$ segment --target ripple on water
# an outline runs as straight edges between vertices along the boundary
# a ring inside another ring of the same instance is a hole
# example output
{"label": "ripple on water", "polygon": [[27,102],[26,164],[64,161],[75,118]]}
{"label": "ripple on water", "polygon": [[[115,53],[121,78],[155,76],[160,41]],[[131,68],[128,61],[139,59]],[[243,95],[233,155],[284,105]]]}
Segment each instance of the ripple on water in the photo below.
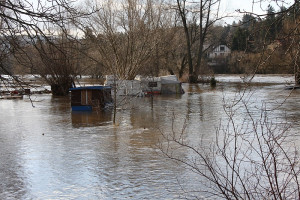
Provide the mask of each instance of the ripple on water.
{"label": "ripple on water", "polygon": [[[181,96],[155,96],[152,110],[149,98],[142,98],[132,99],[132,109],[117,110],[117,126],[112,125],[112,113],[71,113],[69,98],[54,98],[50,95],[38,95],[33,108],[28,101],[0,101],[1,113],[6,113],[0,115],[0,166],[0,199],[146,199],[179,199],[182,191],[180,187],[193,190],[200,187],[199,178],[182,164],[172,162],[161,155],[157,148],[162,138],[161,132],[166,133],[172,133],[172,128],[177,133],[181,133],[183,126],[185,128],[183,140],[196,145],[202,140],[208,143],[215,137],[215,130],[220,122],[226,124],[223,98],[233,99],[238,97],[242,94],[236,92],[242,87],[235,83],[226,84],[220,83],[214,90],[207,86],[182,84],[187,93]],[[268,102],[268,108],[277,110],[269,113],[272,119],[286,119],[290,123],[294,124],[292,131],[298,132],[300,119],[299,110],[300,104],[298,100],[299,91],[290,92],[282,89],[284,85],[274,84],[264,84],[253,86],[247,95],[253,114],[258,117],[261,106],[264,102]],[[245,109],[240,105],[236,112],[236,116],[241,122],[245,119],[246,113]],[[188,151],[178,149],[178,155],[184,158],[189,158],[192,154]],[[284,102],[283,106],[277,108],[276,103]],[[285,101],[286,96],[290,97]]]}

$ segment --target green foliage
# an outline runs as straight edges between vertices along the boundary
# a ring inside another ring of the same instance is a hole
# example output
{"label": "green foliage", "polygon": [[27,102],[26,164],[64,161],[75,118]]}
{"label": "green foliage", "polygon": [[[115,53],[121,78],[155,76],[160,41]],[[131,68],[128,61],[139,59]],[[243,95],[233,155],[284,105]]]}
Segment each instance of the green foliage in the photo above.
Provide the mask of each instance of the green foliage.
{"label": "green foliage", "polygon": [[242,25],[241,27],[248,29],[254,26],[256,22],[256,21],[255,17],[250,14],[244,14],[242,20]]}
{"label": "green foliage", "polygon": [[300,2],[299,0],[295,0],[295,3],[294,4],[288,12],[288,16],[292,19],[293,19],[297,18],[300,14]]}
{"label": "green foliage", "polygon": [[269,41],[273,41],[276,37],[278,31],[277,30],[277,21],[275,16],[275,12],[274,8],[270,5],[268,7],[266,21],[265,19],[266,35],[267,39],[269,39]]}
{"label": "green foliage", "polygon": [[233,36],[232,43],[232,50],[235,51],[243,51],[247,49],[247,45],[249,38],[250,34],[247,28],[238,27],[235,32]]}

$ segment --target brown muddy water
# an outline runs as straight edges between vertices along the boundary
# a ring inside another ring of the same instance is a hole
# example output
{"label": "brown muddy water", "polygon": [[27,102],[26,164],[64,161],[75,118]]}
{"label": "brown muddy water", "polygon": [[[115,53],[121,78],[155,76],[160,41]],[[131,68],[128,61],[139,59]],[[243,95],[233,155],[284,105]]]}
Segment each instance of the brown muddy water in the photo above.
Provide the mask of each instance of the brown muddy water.
{"label": "brown muddy water", "polygon": [[[196,144],[203,140],[211,141],[215,136],[216,129],[220,123],[226,121],[226,116],[222,107],[241,96],[241,79],[237,76],[220,76],[216,79],[220,81],[215,89],[203,84],[193,85],[183,84],[186,94],[171,96],[155,96],[152,110],[149,98],[129,98],[126,103],[118,109],[116,126],[112,125],[112,111],[86,113],[70,111],[70,97],[57,98],[47,94],[31,95],[33,106],[26,95],[23,100],[0,100],[0,199],[150,199],[179,199],[192,193],[185,194],[183,189],[196,191],[201,186],[198,182],[200,178],[183,165],[169,160],[160,153],[158,147],[162,138],[161,133],[170,133],[172,129],[179,133],[186,123],[185,140],[191,144]],[[259,116],[263,105],[270,110],[269,118],[273,120],[282,120],[293,125],[290,131],[291,136],[298,140],[300,124],[300,91],[283,90],[286,83],[292,77],[278,76],[260,76],[247,90],[243,97],[247,100],[253,116]],[[238,109],[237,123],[241,123],[246,114],[246,110],[242,107]],[[189,157],[189,152],[182,150],[180,156]]]}

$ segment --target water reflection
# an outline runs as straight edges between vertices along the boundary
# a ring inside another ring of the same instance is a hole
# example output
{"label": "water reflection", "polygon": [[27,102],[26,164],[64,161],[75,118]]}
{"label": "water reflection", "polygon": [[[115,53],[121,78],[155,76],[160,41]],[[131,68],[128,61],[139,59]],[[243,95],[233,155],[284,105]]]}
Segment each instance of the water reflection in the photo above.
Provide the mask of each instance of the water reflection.
{"label": "water reflection", "polygon": [[[180,132],[186,123],[184,139],[190,143],[197,144],[201,139],[210,140],[215,136],[215,128],[226,116],[223,110],[223,96],[233,99],[236,95],[237,89],[243,87],[238,83],[219,83],[215,89],[211,89],[209,85],[195,85],[183,84],[186,93],[179,96],[155,96],[153,108],[151,110],[151,98],[129,98],[125,106],[118,110],[117,117],[117,126],[112,125],[112,111],[96,112],[71,112],[69,97],[53,97],[49,95],[35,95],[34,109],[26,99],[19,101],[0,101],[0,180],[0,199],[179,199],[180,187],[178,180],[188,189],[199,189],[199,181],[191,171],[162,157],[157,148],[161,137],[160,130],[167,133],[172,131]],[[294,91],[290,94],[278,85],[260,85],[252,87],[249,93],[251,97],[250,105],[254,108],[254,114],[259,113],[262,102],[268,102],[269,109],[276,108],[276,111],[270,112],[272,120],[283,116],[286,112],[287,120],[295,125],[292,130],[296,133],[299,127],[300,115],[299,91]],[[178,155],[183,158],[191,156],[189,151],[179,150]],[[237,118],[243,119],[247,114],[243,108],[237,112]],[[278,102],[286,102],[279,108]]]}
{"label": "water reflection", "polygon": [[[0,148],[1,152],[0,173],[0,199],[26,199],[26,195],[29,188],[24,178],[23,167],[22,168],[23,163],[20,161],[19,157],[20,147],[19,143],[18,138],[16,138],[12,135],[4,135],[0,134],[0,146],[4,147],[6,148]],[[0,129],[0,132],[5,131]]]}
{"label": "water reflection", "polygon": [[70,109],[71,109],[70,104],[71,106],[70,101],[70,97],[68,96],[58,97],[60,96],[52,96],[51,94],[51,99],[50,104],[51,102],[51,106],[50,108],[53,113],[69,113]]}
{"label": "water reflection", "polygon": [[72,124],[74,128],[82,127],[103,126],[112,121],[112,114],[111,110],[108,110],[104,111],[99,111],[85,112],[75,111],[71,112]]}

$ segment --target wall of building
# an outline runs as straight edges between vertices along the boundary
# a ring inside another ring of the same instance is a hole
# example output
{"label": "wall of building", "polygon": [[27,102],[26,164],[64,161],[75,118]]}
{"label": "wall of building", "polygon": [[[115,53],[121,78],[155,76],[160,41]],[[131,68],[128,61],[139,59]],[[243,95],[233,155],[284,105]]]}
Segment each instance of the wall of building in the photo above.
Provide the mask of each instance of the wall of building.
{"label": "wall of building", "polygon": [[216,49],[215,47],[211,53],[209,53],[209,58],[223,57],[227,57],[231,52],[231,50],[225,45],[220,45],[216,47]]}

